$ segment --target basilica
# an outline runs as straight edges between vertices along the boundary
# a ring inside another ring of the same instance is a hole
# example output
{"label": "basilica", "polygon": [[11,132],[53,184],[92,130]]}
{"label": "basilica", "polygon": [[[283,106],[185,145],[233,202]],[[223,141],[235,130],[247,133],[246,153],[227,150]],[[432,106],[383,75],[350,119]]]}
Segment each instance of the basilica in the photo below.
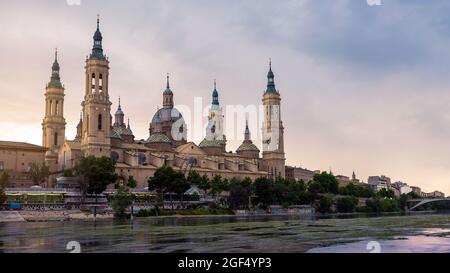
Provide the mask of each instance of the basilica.
{"label": "basilica", "polygon": [[275,86],[274,75],[270,64],[267,87],[262,97],[264,112],[262,152],[252,141],[248,123],[245,130],[245,139],[236,152],[226,152],[226,138],[223,127],[224,121],[217,88],[214,83],[205,139],[197,145],[187,139],[187,126],[182,115],[174,106],[174,93],[171,88],[169,75],[167,75],[167,84],[162,94],[162,108],[157,110],[150,121],[148,130],[149,134],[146,140],[136,140],[129,122],[125,118],[124,108],[119,98],[117,107],[113,116],[109,92],[109,76],[110,62],[103,52],[102,37],[99,18],[97,21],[97,28],[93,37],[93,48],[85,63],[85,88],[84,99],[81,103],[81,114],[75,139],[67,140],[65,136],[66,122],[64,116],[64,106],[65,86],[61,83],[58,56],[56,51],[50,80],[45,89],[45,116],[43,120],[43,145],[47,150],[44,160],[56,174],[74,167],[82,156],[111,157],[116,163],[116,171],[122,180],[132,176],[138,181],[138,187],[145,187],[149,177],[153,176],[156,170],[165,164],[185,173],[195,169],[200,175],[206,174],[211,177],[217,175],[227,178],[285,177],[284,129],[280,115],[281,97]]}

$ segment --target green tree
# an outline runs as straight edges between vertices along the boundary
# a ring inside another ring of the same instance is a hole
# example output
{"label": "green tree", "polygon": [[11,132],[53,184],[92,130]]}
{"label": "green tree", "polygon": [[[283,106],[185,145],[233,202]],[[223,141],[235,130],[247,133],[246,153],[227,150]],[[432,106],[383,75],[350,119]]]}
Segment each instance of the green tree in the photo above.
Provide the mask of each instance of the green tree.
{"label": "green tree", "polygon": [[131,196],[127,187],[121,186],[114,195],[113,198],[112,203],[112,207],[117,217],[124,217],[127,209],[133,204],[133,197]]}
{"label": "green tree", "polygon": [[381,202],[380,198],[376,197],[375,198],[369,199],[366,200],[366,207],[368,211],[369,212],[376,213],[378,214],[382,212],[381,203]]}
{"label": "green tree", "polygon": [[312,194],[316,195],[320,193],[326,193],[337,194],[339,190],[339,184],[337,180],[334,175],[324,172],[323,173],[314,175],[313,180],[309,182],[308,189]]}
{"label": "green tree", "polygon": [[206,174],[201,177],[201,179],[198,185],[199,189],[203,190],[204,194],[206,195],[208,194],[210,189],[211,189],[211,182],[207,175]]}
{"label": "green tree", "polygon": [[389,189],[382,188],[382,189],[378,191],[376,195],[381,198],[385,198],[394,199],[395,197],[395,193],[391,190],[387,190]]}
{"label": "green tree", "polygon": [[73,174],[73,170],[71,169],[66,169],[68,170],[64,170],[63,175],[63,177],[71,177],[75,176]]}
{"label": "green tree", "polygon": [[215,196],[219,195],[224,191],[226,190],[227,186],[223,178],[219,175],[215,175],[211,181],[211,189],[210,191],[213,196]]}
{"label": "green tree", "polygon": [[328,213],[332,212],[332,206],[334,203],[333,197],[327,194],[320,197],[319,203],[317,207],[317,211],[323,213]]}
{"label": "green tree", "polygon": [[255,204],[261,204],[261,205],[263,209],[267,209],[269,206],[273,201],[273,182],[267,178],[261,177],[256,179],[255,180],[253,184],[253,191],[255,195],[255,201],[254,199]]}
{"label": "green tree", "polygon": [[287,199],[289,191],[289,187],[285,182],[284,180],[277,178],[273,183],[272,196],[273,194],[273,203],[276,204],[283,205],[281,204],[287,203]]}
{"label": "green tree", "polygon": [[357,185],[351,183],[347,185],[347,186],[339,188],[339,194],[342,195],[370,198],[374,196],[375,194],[373,190],[371,188]]}
{"label": "green tree", "polygon": [[243,184],[241,183],[236,183],[235,180],[233,184],[231,182],[230,187],[229,204],[232,209],[247,209],[249,204],[249,197],[251,193],[250,189]]}
{"label": "green tree", "polygon": [[184,193],[191,187],[191,183],[185,178],[184,174],[180,172],[176,172],[174,176],[173,181],[170,186],[170,191],[171,191],[177,194],[180,198],[182,207],[184,207],[183,203],[184,199]]}
{"label": "green tree", "polygon": [[357,198],[353,196],[350,196],[346,197],[338,198],[336,203],[336,207],[338,212],[346,213],[350,213],[354,212],[358,204],[358,198]]}
{"label": "green tree", "polygon": [[165,165],[163,165],[163,166],[157,169],[153,177],[149,178],[148,183],[148,189],[151,190],[156,190],[160,195],[160,201],[163,205],[164,203],[164,195],[172,189],[174,182],[177,177],[177,173],[172,167]]}
{"label": "green tree", "polygon": [[34,184],[35,185],[39,185],[45,182],[45,180],[49,177],[50,173],[50,168],[45,163],[39,164],[34,162],[30,164],[29,174]]}
{"label": "green tree", "polygon": [[137,186],[137,182],[135,178],[133,177],[135,176],[129,176],[127,186],[132,189],[135,189]]}
{"label": "green tree", "polygon": [[382,200],[381,201],[381,211],[384,212],[396,212],[400,211],[399,205],[399,201],[396,199],[384,199]]}
{"label": "green tree", "polygon": [[5,190],[8,185],[9,185],[10,181],[10,176],[8,172],[4,171],[0,173],[0,204],[4,204],[6,201],[6,197]]}
{"label": "green tree", "polygon": [[93,156],[89,156],[87,157],[82,157],[77,165],[74,170],[76,175],[79,179],[79,184],[83,195],[87,194],[100,194],[105,191],[108,185],[116,182],[118,176],[115,172],[115,164],[113,160],[107,157],[102,157],[98,158]]}

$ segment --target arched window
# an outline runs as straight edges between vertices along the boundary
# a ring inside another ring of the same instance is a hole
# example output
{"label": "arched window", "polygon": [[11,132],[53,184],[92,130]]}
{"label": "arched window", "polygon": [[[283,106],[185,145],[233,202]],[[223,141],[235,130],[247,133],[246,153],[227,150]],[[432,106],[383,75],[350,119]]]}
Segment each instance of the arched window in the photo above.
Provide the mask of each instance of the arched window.
{"label": "arched window", "polygon": [[119,154],[117,152],[113,151],[111,153],[111,158],[116,164],[119,158]]}
{"label": "arched window", "polygon": [[52,100],[50,100],[49,107],[49,115],[52,115],[53,111],[52,112],[53,104]]}
{"label": "arched window", "polygon": [[91,85],[92,93],[96,92],[95,91],[95,87],[96,83],[95,80],[96,76],[95,78],[95,73],[93,73],[91,79]]}
{"label": "arched window", "polygon": [[139,153],[138,158],[138,164],[141,165],[145,165],[146,161],[146,155],[143,153]]}
{"label": "arched window", "polygon": [[58,144],[58,133],[55,132],[54,135],[54,145],[57,146]]}
{"label": "arched window", "polygon": [[58,115],[59,113],[59,101],[56,101],[56,108],[55,115]]}
{"label": "arched window", "polygon": [[103,78],[101,73],[99,76],[99,89],[101,93],[103,90]]}
{"label": "arched window", "polygon": [[98,130],[102,130],[102,126],[103,128],[102,123],[102,114],[99,114],[98,117]]}

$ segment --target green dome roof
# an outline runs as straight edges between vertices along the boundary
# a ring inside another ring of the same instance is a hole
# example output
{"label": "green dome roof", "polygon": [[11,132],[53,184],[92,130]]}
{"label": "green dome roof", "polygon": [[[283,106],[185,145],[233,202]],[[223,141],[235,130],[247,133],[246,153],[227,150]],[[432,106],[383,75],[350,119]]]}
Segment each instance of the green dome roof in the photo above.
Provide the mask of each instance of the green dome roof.
{"label": "green dome roof", "polygon": [[171,143],[170,139],[164,134],[152,134],[147,140],[148,143]]}
{"label": "green dome roof", "polygon": [[122,126],[115,126],[112,131],[114,132],[112,133],[114,136],[114,133],[120,135],[133,135],[132,131],[127,128],[128,127]]}
{"label": "green dome roof", "polygon": [[111,138],[122,139],[121,135],[117,131],[113,129],[112,131],[111,129]]}
{"label": "green dome roof", "polygon": [[224,140],[210,140],[204,139],[199,145],[199,147],[205,148],[208,147],[221,147],[226,144]]}
{"label": "green dome roof", "polygon": [[257,147],[257,146],[252,143],[245,143],[241,144],[239,148],[237,150],[238,152],[243,151],[255,151],[259,152],[260,151]]}

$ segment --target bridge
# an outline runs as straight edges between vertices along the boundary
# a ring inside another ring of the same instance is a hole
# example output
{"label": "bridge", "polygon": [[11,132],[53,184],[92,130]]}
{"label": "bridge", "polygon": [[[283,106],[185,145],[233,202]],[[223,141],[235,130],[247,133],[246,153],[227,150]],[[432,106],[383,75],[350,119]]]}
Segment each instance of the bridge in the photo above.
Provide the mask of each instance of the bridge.
{"label": "bridge", "polygon": [[433,199],[411,199],[407,201],[409,205],[410,204],[413,204],[411,208],[408,209],[411,211],[412,211],[421,206],[426,204],[443,201],[449,201],[450,203],[450,198],[437,198]]}

